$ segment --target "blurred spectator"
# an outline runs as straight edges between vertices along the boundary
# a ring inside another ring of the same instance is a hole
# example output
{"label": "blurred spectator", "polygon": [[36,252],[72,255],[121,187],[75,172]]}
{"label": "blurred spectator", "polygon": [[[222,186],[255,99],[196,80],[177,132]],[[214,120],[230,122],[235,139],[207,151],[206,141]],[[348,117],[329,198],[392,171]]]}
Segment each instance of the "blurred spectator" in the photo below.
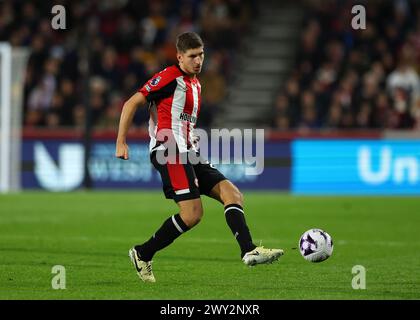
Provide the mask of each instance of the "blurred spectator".
{"label": "blurred spectator", "polygon": [[289,117],[279,114],[281,115],[277,115],[275,119],[275,125],[278,130],[282,131],[286,131],[290,129],[289,118]]}
{"label": "blurred spectator", "polygon": [[74,124],[74,128],[79,130],[84,128],[86,119],[86,114],[84,105],[78,104],[73,108],[72,113]]}
{"label": "blurred spectator", "polygon": [[62,78],[60,85],[60,91],[62,99],[62,108],[60,114],[61,122],[60,120],[61,125],[66,126],[72,126],[74,123],[72,114],[72,110],[75,105],[77,101],[75,88],[75,84],[68,78]]}
{"label": "blurred spectator", "polygon": [[58,112],[54,111],[51,111],[47,113],[46,118],[46,126],[49,128],[58,128],[60,125],[60,116]]}
{"label": "blurred spectator", "polygon": [[97,128],[98,127],[106,129],[114,129],[115,127],[115,123],[118,123],[121,113],[121,112],[124,102],[122,98],[119,94],[114,94],[110,99],[110,104],[106,107],[104,112],[104,116],[100,118],[97,124]]}
{"label": "blurred spectator", "polygon": [[376,128],[383,129],[388,127],[392,127],[392,126],[388,124],[391,112],[391,107],[388,96],[385,92],[380,92],[376,98],[371,114],[371,118],[370,123],[372,128]]}
{"label": "blurred spectator", "polygon": [[326,128],[332,129],[336,129],[340,128],[342,115],[342,111],[341,107],[339,103],[334,103],[329,109],[329,110],[324,126]]}
{"label": "blurred spectator", "polygon": [[202,32],[205,39],[208,39],[215,48],[228,47],[235,45],[236,41],[235,33],[233,27],[233,22],[229,10],[228,2],[221,0],[210,0],[203,3],[201,10],[201,20]]}
{"label": "blurred spectator", "polygon": [[397,67],[387,78],[387,89],[393,103],[393,107],[398,119],[398,123],[394,124],[397,128],[411,127],[414,125],[413,112],[417,107],[417,104],[420,97],[420,79],[413,65],[415,57],[411,46],[407,45],[403,49],[400,61]]}
{"label": "blurred spectator", "polygon": [[34,88],[30,91],[28,101],[28,105],[29,109],[36,109],[44,111],[47,111],[51,106],[52,99],[57,85],[56,77],[58,70],[58,61],[50,58],[46,60],[44,67],[44,74],[42,78],[38,82]]}
{"label": "blurred spectator", "polygon": [[222,56],[214,52],[207,62],[204,74],[200,78],[202,94],[202,106],[199,119],[198,120],[199,127],[208,128],[212,122],[214,112],[218,109],[226,94],[226,81],[224,77],[221,72]]}
{"label": "blurred spectator", "polygon": [[317,108],[315,102],[315,96],[310,90],[305,90],[301,96],[300,106],[301,106],[299,123],[298,124],[298,128],[304,128],[313,129],[318,127],[317,112]]}

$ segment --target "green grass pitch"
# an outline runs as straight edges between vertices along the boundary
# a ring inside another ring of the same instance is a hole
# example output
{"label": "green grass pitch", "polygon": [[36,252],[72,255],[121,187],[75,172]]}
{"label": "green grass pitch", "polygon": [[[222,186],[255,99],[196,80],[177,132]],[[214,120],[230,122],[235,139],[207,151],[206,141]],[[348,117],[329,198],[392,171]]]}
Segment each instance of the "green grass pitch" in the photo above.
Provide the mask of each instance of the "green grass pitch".
{"label": "green grass pitch", "polygon": [[[169,247],[155,255],[153,267],[157,283],[151,284],[140,281],[127,255],[130,247],[149,238],[167,217],[177,212],[177,206],[171,200],[164,200],[161,192],[136,192],[117,191],[107,192],[44,193],[36,192],[0,196],[0,299],[250,299],[420,299],[420,199],[413,197],[307,197],[273,193],[244,192],[246,217],[256,244],[285,249],[285,255],[275,264],[247,267],[240,261],[238,246],[225,221],[222,205],[204,196],[204,217],[198,226],[180,237]],[[295,248],[302,232],[314,227],[321,228],[330,233],[334,241],[334,252],[330,259],[318,264],[306,262]],[[360,264],[366,269],[366,290],[352,289],[352,267]],[[54,290],[51,285],[54,275],[51,269],[56,265],[64,265],[66,273],[66,290]]]}

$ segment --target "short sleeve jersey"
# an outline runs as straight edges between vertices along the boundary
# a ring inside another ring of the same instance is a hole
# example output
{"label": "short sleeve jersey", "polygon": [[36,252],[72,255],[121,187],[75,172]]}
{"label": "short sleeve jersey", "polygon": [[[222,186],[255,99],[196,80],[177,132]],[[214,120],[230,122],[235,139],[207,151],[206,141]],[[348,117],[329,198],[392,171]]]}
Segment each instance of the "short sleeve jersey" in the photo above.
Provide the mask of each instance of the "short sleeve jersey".
{"label": "short sleeve jersey", "polygon": [[194,147],[192,142],[193,138],[193,132],[199,115],[201,103],[201,86],[197,77],[192,78],[183,72],[178,65],[173,65],[157,73],[149,80],[139,90],[146,98],[149,103],[150,109],[149,129],[150,141],[150,152],[161,147],[161,137],[169,134],[175,141],[180,152],[185,152]]}

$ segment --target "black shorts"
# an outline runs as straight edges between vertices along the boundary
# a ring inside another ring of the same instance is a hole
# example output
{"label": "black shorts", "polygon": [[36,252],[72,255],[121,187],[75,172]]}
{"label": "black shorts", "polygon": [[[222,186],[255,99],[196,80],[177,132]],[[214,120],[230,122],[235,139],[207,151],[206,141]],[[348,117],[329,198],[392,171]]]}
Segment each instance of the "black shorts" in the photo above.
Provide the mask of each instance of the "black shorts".
{"label": "black shorts", "polygon": [[160,164],[157,160],[157,152],[166,152],[163,150],[157,150],[152,152],[150,156],[152,164],[160,173],[162,180],[164,194],[167,199],[172,199],[176,202],[186,200],[199,198],[203,194],[209,196],[211,191],[215,185],[221,181],[227,178],[215,168],[207,161],[203,161],[199,154],[194,152],[195,154],[200,160],[197,164],[193,164],[188,161],[187,163],[172,163]]}

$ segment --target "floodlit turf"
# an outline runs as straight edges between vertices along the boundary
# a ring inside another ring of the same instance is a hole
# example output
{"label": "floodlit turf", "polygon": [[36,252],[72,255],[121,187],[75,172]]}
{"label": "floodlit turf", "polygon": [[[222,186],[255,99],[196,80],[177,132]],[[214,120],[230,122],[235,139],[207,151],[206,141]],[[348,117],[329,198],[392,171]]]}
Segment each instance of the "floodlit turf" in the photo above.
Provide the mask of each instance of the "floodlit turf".
{"label": "floodlit turf", "polygon": [[[238,247],[225,221],[222,207],[214,200],[204,198],[205,215],[200,224],[154,257],[154,271],[157,283],[145,284],[140,281],[127,255],[130,247],[149,238],[168,216],[177,212],[177,206],[172,202],[164,199],[160,192],[116,192],[82,192],[61,194],[47,193],[28,193],[0,196],[0,299],[273,299],[420,299],[420,199],[407,197],[299,197],[284,194],[245,192],[247,220],[256,244],[260,242],[267,247],[284,248],[285,254],[276,264],[247,267],[240,261]],[[295,248],[301,233],[312,227],[322,228],[331,234],[335,243],[332,258],[317,264],[305,261]],[[51,283],[54,276],[51,272],[54,265],[64,265],[66,273],[66,290],[53,290]],[[359,264],[366,268],[366,290],[352,289],[352,267]]]}

